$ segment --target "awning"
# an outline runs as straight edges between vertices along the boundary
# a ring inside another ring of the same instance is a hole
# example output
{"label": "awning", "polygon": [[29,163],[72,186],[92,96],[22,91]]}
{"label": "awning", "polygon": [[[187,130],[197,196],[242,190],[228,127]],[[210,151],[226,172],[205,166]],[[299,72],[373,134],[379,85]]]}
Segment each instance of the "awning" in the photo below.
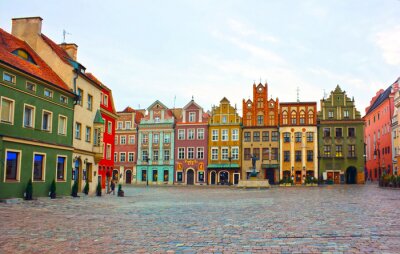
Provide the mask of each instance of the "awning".
{"label": "awning", "polygon": [[208,164],[208,168],[211,169],[209,168],[214,168],[219,169],[217,168],[224,169],[238,169],[240,168],[239,164],[233,163],[231,164]]}
{"label": "awning", "polygon": [[279,164],[262,164],[261,167],[264,168],[268,169],[273,168],[279,168]]}

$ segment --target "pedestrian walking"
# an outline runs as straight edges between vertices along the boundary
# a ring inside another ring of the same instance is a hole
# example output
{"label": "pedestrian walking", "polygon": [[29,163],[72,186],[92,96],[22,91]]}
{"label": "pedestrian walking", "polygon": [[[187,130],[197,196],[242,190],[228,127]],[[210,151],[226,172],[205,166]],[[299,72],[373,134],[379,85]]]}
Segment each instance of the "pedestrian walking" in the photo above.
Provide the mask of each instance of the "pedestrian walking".
{"label": "pedestrian walking", "polygon": [[115,183],[113,179],[111,182],[111,189],[110,194],[112,192],[114,196],[115,194]]}

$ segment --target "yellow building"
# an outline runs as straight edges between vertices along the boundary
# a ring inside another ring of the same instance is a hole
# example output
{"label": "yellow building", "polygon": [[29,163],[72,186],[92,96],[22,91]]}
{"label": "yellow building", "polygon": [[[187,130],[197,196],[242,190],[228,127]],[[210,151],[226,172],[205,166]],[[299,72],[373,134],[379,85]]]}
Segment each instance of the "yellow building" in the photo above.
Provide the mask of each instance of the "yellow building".
{"label": "yellow building", "polygon": [[241,170],[241,117],[238,115],[236,107],[232,107],[229,101],[225,97],[220,101],[220,105],[212,108],[211,116],[209,122],[209,127],[208,164],[208,183],[212,185],[219,184],[238,184],[241,177],[240,168]]}
{"label": "yellow building", "polygon": [[303,184],[307,176],[315,178],[318,178],[318,142],[317,133],[316,110],[316,102],[295,102],[291,103],[280,103],[280,136],[281,134],[280,141],[280,178],[285,179],[292,178],[295,184]]}
{"label": "yellow building", "polygon": [[393,174],[396,175],[400,175],[400,171],[398,168],[400,164],[399,159],[400,161],[400,126],[398,125],[400,116],[399,112],[400,104],[400,91],[399,91],[395,93],[394,100],[394,112],[392,120],[392,139],[393,149],[392,153],[393,161]]}

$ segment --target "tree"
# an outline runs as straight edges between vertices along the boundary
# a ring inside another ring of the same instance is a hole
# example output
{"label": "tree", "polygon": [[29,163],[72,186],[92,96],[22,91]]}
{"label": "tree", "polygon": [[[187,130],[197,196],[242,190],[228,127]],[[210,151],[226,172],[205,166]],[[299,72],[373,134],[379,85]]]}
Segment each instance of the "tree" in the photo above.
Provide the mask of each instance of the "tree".
{"label": "tree", "polygon": [[25,200],[32,200],[33,198],[33,186],[31,178],[30,178],[27,185],[25,192]]}
{"label": "tree", "polygon": [[52,184],[51,182],[49,197],[50,195],[51,199],[55,199],[56,197],[56,183],[54,178],[52,182]]}

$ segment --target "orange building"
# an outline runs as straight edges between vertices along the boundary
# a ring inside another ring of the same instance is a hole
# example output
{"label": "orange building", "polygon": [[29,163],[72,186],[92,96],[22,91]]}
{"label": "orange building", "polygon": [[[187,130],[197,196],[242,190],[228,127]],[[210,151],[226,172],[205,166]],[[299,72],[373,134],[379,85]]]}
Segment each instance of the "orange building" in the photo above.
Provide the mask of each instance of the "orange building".
{"label": "orange building", "polygon": [[279,116],[279,101],[277,97],[274,101],[271,97],[268,101],[268,84],[263,85],[260,83],[257,85],[253,83],[253,100],[248,99],[247,101],[243,99],[243,122],[242,155],[242,174],[247,177],[252,171],[252,162],[251,158],[253,155],[257,158],[256,165],[256,171],[258,174],[259,178],[268,179],[270,184],[278,183],[279,179],[279,134],[278,130]]}
{"label": "orange building", "polygon": [[288,103],[280,103],[280,143],[280,175],[281,179],[292,178],[295,184],[303,184],[306,177],[307,176],[318,178],[318,145],[316,112],[317,114],[316,102],[290,102]]}

